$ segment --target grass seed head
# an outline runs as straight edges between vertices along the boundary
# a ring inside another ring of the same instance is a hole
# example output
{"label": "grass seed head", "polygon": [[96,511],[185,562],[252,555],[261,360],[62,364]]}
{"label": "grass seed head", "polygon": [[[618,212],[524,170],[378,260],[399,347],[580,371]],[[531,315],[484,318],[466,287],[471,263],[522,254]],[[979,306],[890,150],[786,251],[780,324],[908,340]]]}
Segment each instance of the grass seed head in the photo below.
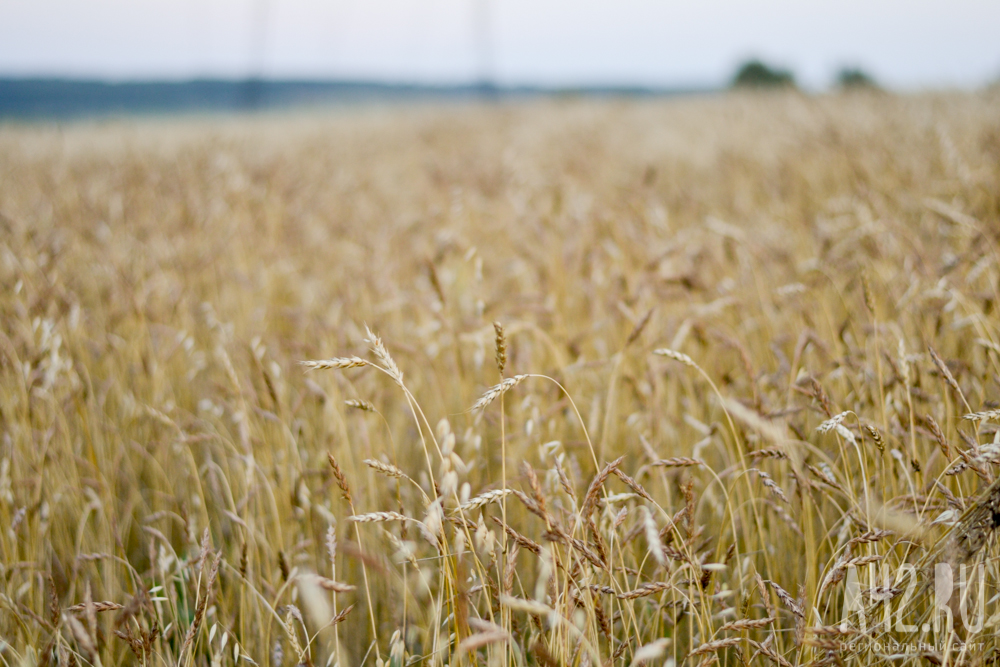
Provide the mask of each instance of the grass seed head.
{"label": "grass seed head", "polygon": [[502,375],[506,366],[507,360],[507,344],[503,326],[498,322],[494,322],[493,325],[496,334],[495,343],[495,358],[498,371]]}

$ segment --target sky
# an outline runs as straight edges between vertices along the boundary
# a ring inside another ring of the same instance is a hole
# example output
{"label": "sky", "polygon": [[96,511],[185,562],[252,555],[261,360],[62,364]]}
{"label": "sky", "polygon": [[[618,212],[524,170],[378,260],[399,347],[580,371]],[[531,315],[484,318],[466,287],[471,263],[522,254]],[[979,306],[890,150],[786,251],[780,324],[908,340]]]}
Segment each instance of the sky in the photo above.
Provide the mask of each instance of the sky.
{"label": "sky", "polygon": [[726,83],[740,62],[752,56],[791,69],[806,87],[822,89],[842,66],[860,66],[886,86],[904,90],[950,87],[975,88],[1000,79],[1000,0],[699,0],[693,3],[659,0],[239,0],[1,0],[0,5],[0,76],[60,76],[114,80],[213,77],[335,78],[428,83],[461,83],[489,78],[500,84],[698,86]]}

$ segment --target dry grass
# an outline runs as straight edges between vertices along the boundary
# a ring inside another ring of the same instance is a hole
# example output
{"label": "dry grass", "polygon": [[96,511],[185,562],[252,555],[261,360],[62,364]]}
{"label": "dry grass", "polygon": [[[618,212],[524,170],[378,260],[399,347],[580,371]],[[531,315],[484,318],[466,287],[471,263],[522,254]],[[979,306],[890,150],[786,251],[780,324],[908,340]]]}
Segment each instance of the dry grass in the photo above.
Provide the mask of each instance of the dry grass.
{"label": "dry grass", "polygon": [[[810,99],[791,94],[657,102],[574,102],[353,112],[330,116],[0,128],[0,430],[0,659],[4,665],[401,665],[872,664],[984,664],[998,656],[995,622],[977,630],[932,623],[935,565],[983,564],[987,615],[998,611],[1000,355],[1000,121],[997,95],[900,98],[866,95]],[[868,622],[845,608],[859,589]]]}

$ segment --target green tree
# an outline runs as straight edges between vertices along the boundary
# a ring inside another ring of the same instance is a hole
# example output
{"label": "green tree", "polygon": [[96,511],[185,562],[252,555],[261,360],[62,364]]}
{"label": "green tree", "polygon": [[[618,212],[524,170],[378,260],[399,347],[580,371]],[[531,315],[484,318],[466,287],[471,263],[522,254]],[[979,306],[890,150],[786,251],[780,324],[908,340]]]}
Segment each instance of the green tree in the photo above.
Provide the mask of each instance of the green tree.
{"label": "green tree", "polygon": [[771,67],[759,60],[753,59],[741,65],[733,79],[732,84],[733,88],[756,88],[795,87],[794,76],[790,71]]}
{"label": "green tree", "polygon": [[837,75],[836,82],[838,87],[845,90],[856,89],[865,89],[874,90],[880,88],[873,77],[863,70],[857,67],[845,67],[840,70]]}

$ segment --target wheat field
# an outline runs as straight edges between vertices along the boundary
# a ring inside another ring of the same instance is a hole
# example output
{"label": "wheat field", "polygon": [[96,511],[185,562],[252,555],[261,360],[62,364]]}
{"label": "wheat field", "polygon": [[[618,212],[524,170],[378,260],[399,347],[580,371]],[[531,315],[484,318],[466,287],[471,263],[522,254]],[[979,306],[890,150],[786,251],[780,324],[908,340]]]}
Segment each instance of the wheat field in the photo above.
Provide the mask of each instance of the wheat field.
{"label": "wheat field", "polygon": [[920,95],[754,93],[665,100],[560,100],[346,109],[233,118],[162,118],[0,126],[0,659],[3,665],[510,665],[990,665],[999,659],[1000,389],[1000,93]]}

